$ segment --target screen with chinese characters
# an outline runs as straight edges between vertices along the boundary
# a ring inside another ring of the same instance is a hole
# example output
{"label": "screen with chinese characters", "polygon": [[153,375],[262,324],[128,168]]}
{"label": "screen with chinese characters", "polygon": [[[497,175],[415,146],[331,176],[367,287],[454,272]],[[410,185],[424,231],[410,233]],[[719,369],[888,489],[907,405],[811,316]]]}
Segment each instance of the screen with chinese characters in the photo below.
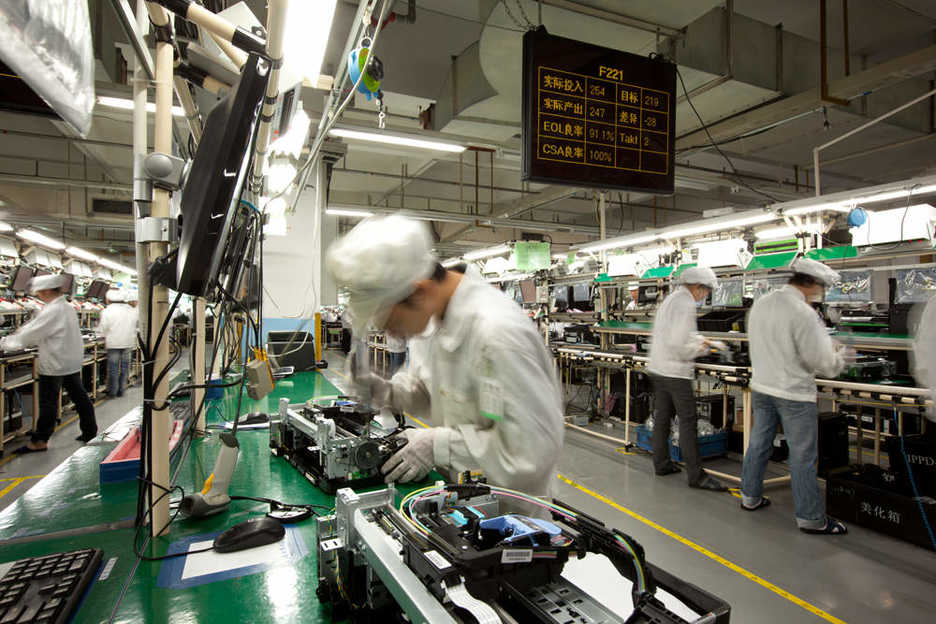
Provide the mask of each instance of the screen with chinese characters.
{"label": "screen with chinese characters", "polygon": [[674,130],[676,79],[675,66],[666,62],[551,35],[542,28],[524,34],[523,119],[523,178],[533,181],[672,194],[674,186]]}

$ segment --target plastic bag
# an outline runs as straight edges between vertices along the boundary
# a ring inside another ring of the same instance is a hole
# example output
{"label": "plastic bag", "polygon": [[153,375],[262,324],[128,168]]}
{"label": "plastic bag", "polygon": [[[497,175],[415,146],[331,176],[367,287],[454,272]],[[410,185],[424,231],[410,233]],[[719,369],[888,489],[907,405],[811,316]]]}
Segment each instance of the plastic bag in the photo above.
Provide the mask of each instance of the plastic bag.
{"label": "plastic bag", "polygon": [[80,0],[0,0],[0,57],[8,65],[67,122],[83,136],[90,130],[95,101],[94,86],[94,61],[87,1]]}
{"label": "plastic bag", "polygon": [[921,303],[928,302],[930,298],[936,295],[936,268],[901,269],[896,271],[897,284],[896,303]]}

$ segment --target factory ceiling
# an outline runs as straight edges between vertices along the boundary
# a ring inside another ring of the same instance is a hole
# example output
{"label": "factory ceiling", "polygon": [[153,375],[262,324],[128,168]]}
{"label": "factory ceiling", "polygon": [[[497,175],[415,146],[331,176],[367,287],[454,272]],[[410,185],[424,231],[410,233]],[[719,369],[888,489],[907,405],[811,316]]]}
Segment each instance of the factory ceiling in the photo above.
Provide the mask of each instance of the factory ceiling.
{"label": "factory ceiling", "polygon": [[[826,98],[820,95],[820,15],[814,0],[693,0],[458,0],[398,0],[392,8],[397,14],[380,35],[377,52],[384,65],[388,127],[415,132],[424,127],[494,151],[468,151],[461,155],[387,149],[353,141],[331,177],[330,200],[341,204],[374,205],[515,219],[519,227],[475,228],[441,218],[434,228],[444,250],[454,252],[495,239],[520,238],[525,231],[546,231],[558,245],[593,238],[597,223],[594,191],[525,183],[520,175],[520,44],[524,30],[541,22],[552,33],[641,54],[660,52],[677,61],[690,99],[731,164],[713,148],[683,93],[677,104],[677,189],[672,197],[611,192],[608,213],[610,235],[699,218],[704,210],[728,206],[745,207],[812,194],[812,148],[932,89],[936,68],[936,4],[929,0],[849,0],[827,3],[828,72]],[[89,137],[79,138],[60,121],[0,111],[0,207],[11,219],[38,213],[50,222],[69,222],[70,236],[113,245],[125,245],[130,233],[116,234],[129,218],[92,211],[94,199],[128,199],[131,182],[130,114],[99,108]],[[931,97],[823,154],[823,190],[835,191],[933,172],[935,106]],[[121,83],[123,58],[132,69],[133,53],[113,11],[112,0],[91,0],[100,93],[127,97],[130,87]],[[322,73],[334,73],[357,3],[340,0]],[[378,123],[374,103],[358,97],[343,121],[370,128]],[[320,115],[327,92],[306,88],[301,99],[314,124]],[[216,102],[216,96],[200,91],[196,96],[203,115]],[[246,2],[262,23],[266,19],[263,1]],[[184,136],[186,127],[180,118],[176,130]]]}

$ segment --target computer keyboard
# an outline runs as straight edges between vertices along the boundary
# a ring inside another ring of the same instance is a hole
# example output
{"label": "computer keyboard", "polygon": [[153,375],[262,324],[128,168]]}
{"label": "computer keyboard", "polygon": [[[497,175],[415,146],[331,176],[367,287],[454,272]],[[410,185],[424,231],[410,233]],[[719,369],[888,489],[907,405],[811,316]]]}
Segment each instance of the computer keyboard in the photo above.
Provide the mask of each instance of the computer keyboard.
{"label": "computer keyboard", "polygon": [[34,623],[39,624],[61,624],[67,622],[80,601],[87,586],[91,583],[101,563],[103,551],[96,549],[82,549],[20,560],[0,565],[0,571],[6,570],[0,581],[0,624]]}

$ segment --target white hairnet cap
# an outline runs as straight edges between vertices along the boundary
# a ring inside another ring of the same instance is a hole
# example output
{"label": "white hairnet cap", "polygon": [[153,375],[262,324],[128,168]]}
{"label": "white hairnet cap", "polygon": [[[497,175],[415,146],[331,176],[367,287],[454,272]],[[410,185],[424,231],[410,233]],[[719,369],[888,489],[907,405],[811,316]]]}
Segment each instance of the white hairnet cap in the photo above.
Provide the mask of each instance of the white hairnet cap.
{"label": "white hairnet cap", "polygon": [[800,258],[795,260],[791,267],[794,272],[808,275],[820,282],[825,286],[829,286],[841,280],[837,272],[821,262],[805,258]]}
{"label": "white hairnet cap", "polygon": [[117,289],[109,289],[106,294],[106,299],[111,302],[121,302],[125,301],[125,296],[123,292]]}
{"label": "white hairnet cap", "polygon": [[703,267],[691,267],[686,269],[679,275],[678,282],[681,284],[700,284],[714,290],[717,283],[717,278],[714,272],[711,268]]}
{"label": "white hairnet cap", "polygon": [[630,291],[639,290],[639,283],[637,282],[630,282],[628,285],[628,290]]}
{"label": "white hairnet cap", "polygon": [[426,225],[422,222],[395,215],[371,217],[363,220],[346,235],[332,244],[327,255],[327,269],[338,285],[347,288],[349,295],[349,310],[353,327],[359,332],[364,331],[369,324],[412,293],[415,282],[428,278],[434,271],[437,260],[432,251],[432,240]]}
{"label": "white hairnet cap", "polygon": [[129,302],[137,302],[138,300],[138,293],[135,289],[134,291],[129,291],[126,296],[126,301]]}
{"label": "white hairnet cap", "polygon": [[31,281],[31,291],[34,295],[37,291],[43,290],[58,289],[63,287],[65,283],[65,278],[60,275],[42,275],[44,276],[34,277]]}

